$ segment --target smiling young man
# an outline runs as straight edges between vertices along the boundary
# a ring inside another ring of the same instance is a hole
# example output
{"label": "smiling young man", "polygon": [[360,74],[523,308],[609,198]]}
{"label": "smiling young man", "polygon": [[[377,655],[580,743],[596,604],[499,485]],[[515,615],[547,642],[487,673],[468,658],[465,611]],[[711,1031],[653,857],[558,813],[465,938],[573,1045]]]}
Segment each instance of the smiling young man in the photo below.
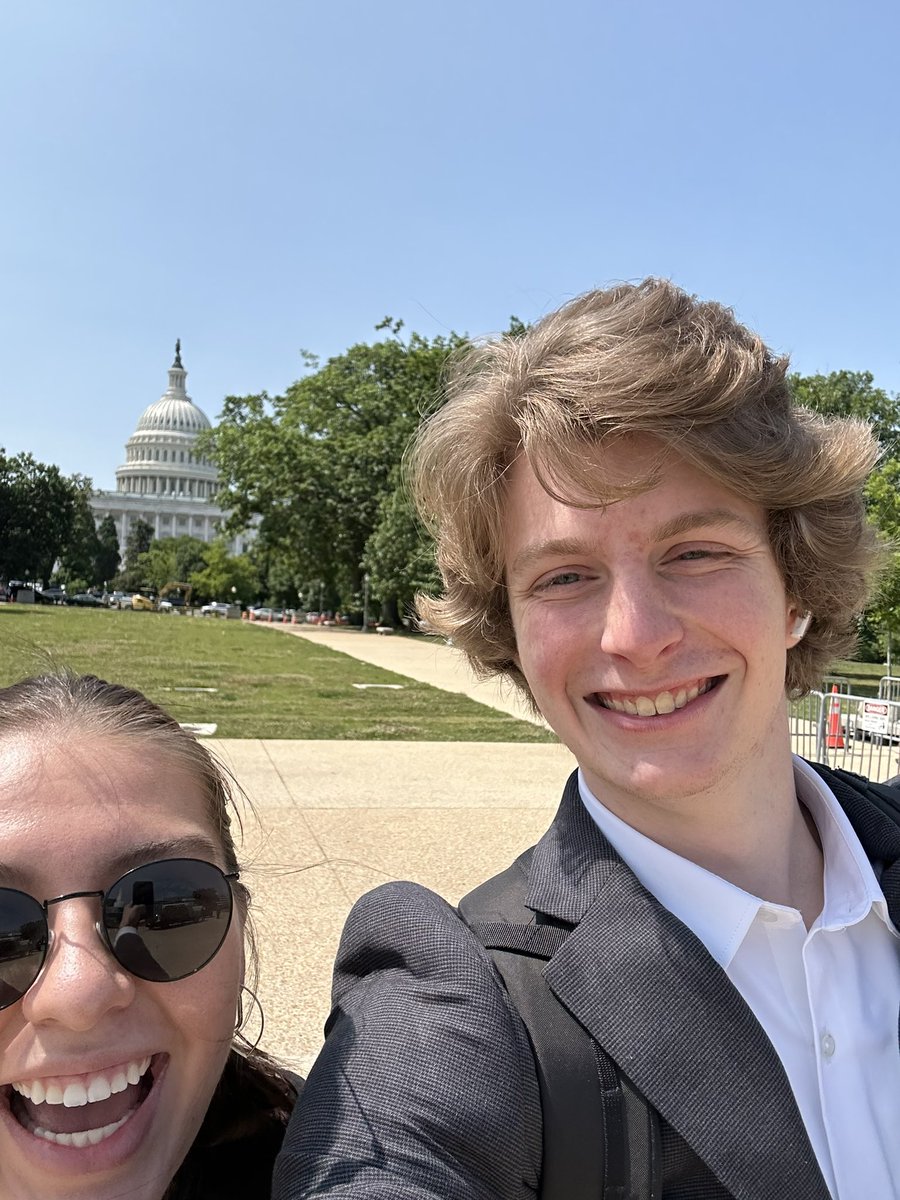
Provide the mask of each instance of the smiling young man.
{"label": "smiling young man", "polygon": [[[445,594],[420,604],[428,623],[462,649],[479,672],[505,675],[528,695],[579,763],[550,831],[512,870],[462,902],[461,915],[413,884],[388,885],[360,901],[349,920],[338,958],[330,1032],[276,1170],[276,1197],[573,1199],[596,1170],[594,1196],[705,1200],[863,1200],[900,1195],[900,1044],[900,830],[865,790],[792,757],[787,700],[819,684],[827,663],[848,649],[878,551],[864,520],[861,486],[877,455],[870,431],[858,422],[825,419],[794,407],[781,361],[720,305],[698,302],[667,282],[651,280],[581,296],[524,334],[479,349],[418,437],[413,464],[420,509],[435,531]],[[615,1130],[618,1109],[578,1099],[573,1040],[584,1039],[596,1092],[623,1096],[624,1137]],[[550,961],[520,992],[508,968],[516,932],[519,952]],[[585,1131],[561,1152],[559,1110],[567,1107]],[[557,1010],[548,1023],[534,1020],[542,987]],[[510,919],[509,878],[519,879],[522,917]]]}

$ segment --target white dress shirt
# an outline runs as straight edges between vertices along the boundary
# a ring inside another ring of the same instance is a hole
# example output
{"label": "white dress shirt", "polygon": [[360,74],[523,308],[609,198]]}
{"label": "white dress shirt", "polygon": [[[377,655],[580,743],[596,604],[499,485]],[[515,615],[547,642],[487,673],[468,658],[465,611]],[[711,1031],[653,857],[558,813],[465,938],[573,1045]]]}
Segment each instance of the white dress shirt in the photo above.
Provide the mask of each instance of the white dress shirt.
{"label": "white dress shirt", "polygon": [[889,1200],[900,1195],[900,1049],[897,1030],[900,1011],[900,937],[890,920],[879,882],[844,812],[823,780],[802,759],[793,759],[797,794],[814,820],[821,840],[825,865],[823,910],[808,932],[799,911],[758,898],[645,837],[604,807],[578,775],[582,801],[605,837],[650,893],[696,934],[744,998],[769,1037],[784,1066],[824,1178],[835,1200]]}

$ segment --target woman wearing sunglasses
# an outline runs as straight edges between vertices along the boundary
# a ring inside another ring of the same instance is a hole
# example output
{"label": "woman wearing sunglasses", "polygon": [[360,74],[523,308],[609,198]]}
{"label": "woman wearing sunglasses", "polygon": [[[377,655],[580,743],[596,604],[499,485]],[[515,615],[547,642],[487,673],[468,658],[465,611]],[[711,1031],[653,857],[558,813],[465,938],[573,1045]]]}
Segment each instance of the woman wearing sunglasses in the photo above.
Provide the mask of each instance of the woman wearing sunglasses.
{"label": "woman wearing sunglasses", "polygon": [[236,1036],[245,971],[248,894],[241,880],[230,828],[228,783],[204,747],[161,710],[134,691],[86,675],[28,679],[0,691],[0,1197],[5,1200],[198,1200],[208,1197],[268,1198],[272,1166],[296,1091],[290,1078]]}

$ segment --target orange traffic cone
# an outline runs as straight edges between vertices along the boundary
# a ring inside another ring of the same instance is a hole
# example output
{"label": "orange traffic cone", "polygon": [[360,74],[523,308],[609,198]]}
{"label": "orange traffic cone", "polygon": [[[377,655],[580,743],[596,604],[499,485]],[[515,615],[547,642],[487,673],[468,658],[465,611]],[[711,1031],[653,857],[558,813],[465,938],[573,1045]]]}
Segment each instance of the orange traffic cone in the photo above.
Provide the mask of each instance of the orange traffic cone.
{"label": "orange traffic cone", "polygon": [[291,624],[298,624],[298,620],[296,612],[294,612],[291,617]]}
{"label": "orange traffic cone", "polygon": [[845,747],[840,716],[840,706],[833,698],[839,694],[837,685],[833,685],[829,707],[828,727],[826,741],[826,746],[831,749],[838,748],[842,749]]}
{"label": "orange traffic cone", "polygon": [[268,615],[267,622],[268,623],[273,623],[273,615],[271,609]]}

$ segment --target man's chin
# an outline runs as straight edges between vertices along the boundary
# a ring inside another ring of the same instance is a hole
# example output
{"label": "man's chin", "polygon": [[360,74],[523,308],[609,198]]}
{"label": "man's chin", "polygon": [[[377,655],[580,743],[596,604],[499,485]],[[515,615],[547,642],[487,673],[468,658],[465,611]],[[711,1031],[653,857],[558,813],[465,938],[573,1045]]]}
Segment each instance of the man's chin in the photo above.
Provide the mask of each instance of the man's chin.
{"label": "man's chin", "polygon": [[672,763],[645,761],[631,766],[629,770],[615,775],[607,770],[601,774],[582,768],[587,784],[599,801],[621,815],[620,806],[626,810],[634,804],[683,809],[692,802],[699,802],[720,790],[731,773],[725,763],[715,761],[678,766]]}

